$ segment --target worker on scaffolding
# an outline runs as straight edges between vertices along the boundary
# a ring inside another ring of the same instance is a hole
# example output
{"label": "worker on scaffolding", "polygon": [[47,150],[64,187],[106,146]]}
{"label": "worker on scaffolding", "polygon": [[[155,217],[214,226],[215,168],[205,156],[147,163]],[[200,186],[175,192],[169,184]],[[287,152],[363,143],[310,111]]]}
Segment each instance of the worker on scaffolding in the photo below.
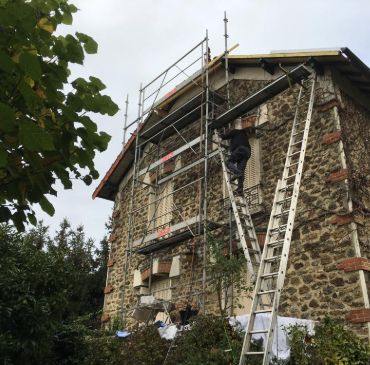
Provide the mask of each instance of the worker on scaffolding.
{"label": "worker on scaffolding", "polygon": [[241,118],[238,118],[235,122],[235,128],[227,131],[220,136],[224,140],[230,140],[229,146],[230,154],[228,159],[226,165],[230,172],[237,177],[238,181],[238,187],[236,193],[242,195],[243,193],[243,185],[244,181],[246,164],[249,159],[251,155],[251,147],[248,139],[248,135],[247,130],[242,128]]}

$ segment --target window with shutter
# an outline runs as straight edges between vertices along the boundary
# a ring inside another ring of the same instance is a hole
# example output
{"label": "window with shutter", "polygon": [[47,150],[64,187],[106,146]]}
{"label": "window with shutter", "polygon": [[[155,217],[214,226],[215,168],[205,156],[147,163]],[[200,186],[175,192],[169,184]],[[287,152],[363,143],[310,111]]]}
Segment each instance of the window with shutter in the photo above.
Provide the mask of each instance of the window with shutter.
{"label": "window with shutter", "polygon": [[[260,185],[261,181],[261,170],[260,147],[260,140],[255,137],[250,137],[249,140],[251,147],[251,156],[247,163],[246,169],[245,170],[244,189],[245,194],[250,211],[252,214],[258,212],[261,208],[262,198]],[[224,199],[228,199],[228,193],[226,183],[222,177],[223,185],[223,195]]]}
{"label": "window with shutter", "polygon": [[171,300],[171,279],[167,278],[158,278],[151,283],[151,292],[152,294],[156,299]]}
{"label": "window with shutter", "polygon": [[173,189],[173,182],[172,179],[159,188],[160,190],[158,195],[159,201],[158,200],[157,217],[157,227],[170,224],[172,219],[173,193],[172,195]]}
{"label": "window with shutter", "polygon": [[151,222],[150,227],[152,229],[163,226],[169,225],[172,219],[173,203],[173,182],[174,181],[170,180],[159,187],[156,195],[154,189],[151,188],[149,199],[148,220]]}
{"label": "window with shutter", "polygon": [[259,139],[253,137],[249,139],[251,147],[251,156],[247,163],[247,166],[245,172],[244,188],[248,189],[260,184],[260,152]]}

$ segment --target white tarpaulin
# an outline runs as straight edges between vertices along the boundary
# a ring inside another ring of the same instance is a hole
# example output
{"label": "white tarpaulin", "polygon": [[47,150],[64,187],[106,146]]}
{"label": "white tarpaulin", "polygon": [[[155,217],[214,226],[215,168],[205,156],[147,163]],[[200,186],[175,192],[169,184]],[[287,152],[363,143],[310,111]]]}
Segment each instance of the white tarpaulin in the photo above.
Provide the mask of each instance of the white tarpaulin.
{"label": "white tarpaulin", "polygon": [[[288,317],[283,317],[277,316],[277,331],[276,329],[273,341],[272,350],[273,354],[280,359],[287,359],[290,354],[290,349],[288,345],[288,341],[286,333],[284,330],[286,328],[297,324],[306,326],[309,332],[313,334],[314,328],[314,321],[310,320],[301,319]],[[229,317],[229,324],[244,331],[245,331],[249,320],[249,315],[239,315],[241,316]],[[254,330],[260,330],[268,328],[269,324],[269,314],[261,313],[257,314],[254,327]],[[263,338],[264,340],[267,334],[254,334],[251,339],[257,340]]]}
{"label": "white tarpaulin", "polygon": [[[309,320],[277,316],[277,330],[275,333],[272,348],[273,355],[280,359],[287,359],[290,354],[290,350],[286,333],[283,329],[297,324],[306,326],[310,334],[314,332],[314,321]],[[229,322],[232,327],[245,331],[249,319],[249,315],[239,315],[241,316],[230,317]],[[160,336],[166,340],[170,340],[174,339],[178,331],[176,325],[170,325],[158,329]],[[269,324],[269,315],[264,313],[256,315],[254,330],[266,329]],[[256,340],[263,338],[267,335],[263,334],[255,334],[252,338]]]}

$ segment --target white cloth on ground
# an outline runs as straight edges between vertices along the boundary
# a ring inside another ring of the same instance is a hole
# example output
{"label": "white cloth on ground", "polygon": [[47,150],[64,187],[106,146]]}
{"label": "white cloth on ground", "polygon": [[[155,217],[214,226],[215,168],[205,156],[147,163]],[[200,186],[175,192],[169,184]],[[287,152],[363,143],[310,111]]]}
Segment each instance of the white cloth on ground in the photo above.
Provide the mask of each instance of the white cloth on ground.
{"label": "white cloth on ground", "polygon": [[[314,320],[309,320],[294,318],[277,316],[277,332],[275,329],[275,333],[273,341],[272,348],[273,355],[280,359],[287,359],[290,355],[290,350],[287,335],[284,329],[290,326],[296,325],[302,325],[307,327],[309,333],[313,334],[314,330]],[[230,317],[229,320],[230,325],[241,330],[245,331],[249,320],[249,315],[239,315],[241,316]],[[257,314],[255,323],[254,330],[259,330],[266,329],[269,324],[269,314],[261,313]],[[267,334],[254,334],[251,339],[257,340],[262,338],[265,339]]]}

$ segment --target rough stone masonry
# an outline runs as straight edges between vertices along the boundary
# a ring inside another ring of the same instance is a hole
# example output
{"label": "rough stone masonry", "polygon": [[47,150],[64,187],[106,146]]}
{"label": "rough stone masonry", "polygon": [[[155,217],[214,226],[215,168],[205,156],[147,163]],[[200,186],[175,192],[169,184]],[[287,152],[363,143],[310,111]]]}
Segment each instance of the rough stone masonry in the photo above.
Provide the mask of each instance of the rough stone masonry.
{"label": "rough stone masonry", "polygon": [[[316,86],[314,111],[310,130],[286,279],[278,315],[318,320],[328,316],[345,320],[359,335],[367,336],[370,319],[368,300],[370,261],[369,227],[370,197],[369,191],[370,161],[369,133],[370,114],[336,84],[329,66],[318,77]],[[131,189],[131,178],[128,174],[123,180],[116,195],[112,231],[110,238],[111,248],[102,321],[107,322],[121,315],[122,309],[128,312],[134,307],[141,295],[150,293],[157,297],[173,300],[177,310],[182,310],[189,304],[208,313],[217,312],[217,302],[205,268],[202,234],[148,255],[133,254],[128,258],[127,246]],[[299,88],[294,86],[252,111],[244,121],[245,127],[252,123],[258,127],[254,136],[259,146],[260,202],[253,218],[256,229],[262,237],[267,228],[276,183],[282,174]],[[202,172],[199,166],[173,178],[171,188],[175,192],[171,202],[176,209],[167,223],[174,225],[197,215],[202,197],[200,188]],[[216,157],[209,160],[208,190],[209,220],[217,222],[225,220],[225,196],[220,163]],[[149,204],[152,198],[150,188],[137,184],[134,194],[134,221],[133,240],[139,240],[145,235],[150,213]],[[264,78],[254,77],[253,70],[246,69],[238,77],[238,71],[230,82],[231,104],[234,105],[262,87],[269,81]],[[179,166],[183,166],[200,156],[199,144],[165,163],[163,169],[145,177],[153,182],[166,176]],[[186,126],[181,132],[185,140],[191,140],[200,134],[201,122],[197,120]],[[161,156],[181,146],[183,142],[176,134],[163,141]],[[135,326],[135,320],[129,319],[128,326]],[[225,92],[225,86],[217,90],[221,94]],[[174,257],[179,270],[171,273],[175,268]],[[216,233],[222,238],[222,231],[216,229]],[[142,166],[148,165],[149,160],[144,160]],[[230,313],[241,313],[235,308]],[[201,281],[206,274],[206,282]],[[156,267],[154,275],[153,261]]]}

